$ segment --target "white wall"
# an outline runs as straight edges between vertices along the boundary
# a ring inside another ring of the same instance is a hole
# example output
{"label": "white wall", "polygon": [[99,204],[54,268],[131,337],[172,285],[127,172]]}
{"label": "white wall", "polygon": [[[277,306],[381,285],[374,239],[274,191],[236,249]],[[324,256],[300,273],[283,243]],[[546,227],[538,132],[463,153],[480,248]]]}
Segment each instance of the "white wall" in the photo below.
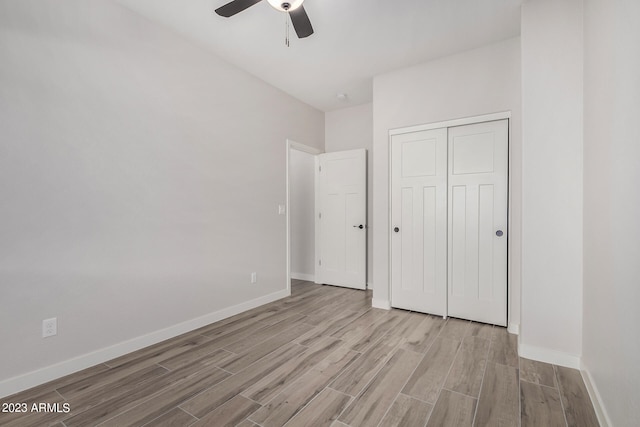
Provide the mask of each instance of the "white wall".
{"label": "white wall", "polygon": [[521,154],[520,41],[518,37],[506,41],[376,77],[374,81],[373,115],[374,119],[373,194],[374,227],[373,236],[375,243],[373,256],[374,302],[383,307],[389,300],[389,142],[388,133],[390,129],[505,111],[511,111],[510,132],[510,222],[509,245],[509,319],[511,327],[517,328],[520,317],[520,280]]}
{"label": "white wall", "polygon": [[634,0],[585,0],[584,41],[585,42],[584,121],[584,290],[582,363],[608,414],[609,424],[617,426],[636,426],[640,417],[640,369],[638,363],[640,352],[640,285],[640,131],[637,123],[640,116],[640,58],[637,53],[640,34],[637,19],[640,14],[640,3]]}
{"label": "white wall", "polygon": [[522,30],[523,171],[522,178],[523,203],[522,208],[522,320],[519,351],[522,356],[578,368],[581,351],[582,319],[582,130],[583,91],[582,0],[537,0],[525,2],[522,7]]}
{"label": "white wall", "polygon": [[367,149],[367,268],[367,280],[369,288],[373,287],[373,174],[373,104],[370,103],[325,113],[325,148],[327,152],[332,152],[363,148]]}
{"label": "white wall", "polygon": [[[0,396],[116,353],[151,342],[237,308],[286,294],[285,216],[278,214],[278,204],[285,204],[285,139],[290,138],[322,149],[324,134],[324,114],[297,101],[112,2],[72,0],[58,1],[23,0],[0,3],[0,258]],[[58,336],[45,339],[40,338],[42,319],[58,317]],[[63,364],[27,377],[13,378],[58,363]],[[250,272],[258,273],[258,284],[250,285]]]}
{"label": "white wall", "polygon": [[291,149],[289,162],[290,198],[289,210],[290,216],[291,263],[290,267],[293,278],[313,281],[315,277],[315,156],[311,154],[295,149]]}

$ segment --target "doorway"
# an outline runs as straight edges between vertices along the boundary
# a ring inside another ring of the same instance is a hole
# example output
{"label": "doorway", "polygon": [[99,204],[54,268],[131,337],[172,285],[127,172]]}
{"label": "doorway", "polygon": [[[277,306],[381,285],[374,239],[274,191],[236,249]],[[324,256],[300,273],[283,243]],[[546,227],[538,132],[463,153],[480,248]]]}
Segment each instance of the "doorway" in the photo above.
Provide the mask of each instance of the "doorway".
{"label": "doorway", "polygon": [[326,153],[319,150],[287,139],[286,146],[286,206],[282,213],[286,212],[286,249],[287,289],[291,290],[291,278],[295,279],[366,290],[367,227],[366,196],[366,149]]}
{"label": "doorway", "polygon": [[286,207],[287,227],[287,287],[290,291],[291,279],[305,280],[315,282],[315,202],[315,172],[316,156],[323,153],[318,149],[301,144],[291,140],[286,140],[286,186],[287,202]]}

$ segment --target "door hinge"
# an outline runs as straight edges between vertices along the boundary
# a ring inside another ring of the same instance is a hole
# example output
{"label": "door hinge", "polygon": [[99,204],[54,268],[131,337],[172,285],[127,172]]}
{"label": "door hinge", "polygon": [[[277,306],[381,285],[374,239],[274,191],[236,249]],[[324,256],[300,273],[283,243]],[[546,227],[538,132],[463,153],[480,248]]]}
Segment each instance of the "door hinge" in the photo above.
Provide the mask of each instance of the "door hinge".
{"label": "door hinge", "polygon": [[318,218],[319,217],[320,220],[322,217],[322,215],[320,211]]}
{"label": "door hinge", "polygon": [[323,171],[322,170],[321,164],[319,167],[319,172]]}
{"label": "door hinge", "polygon": [[321,260],[319,260],[319,266],[323,265],[321,264]]}

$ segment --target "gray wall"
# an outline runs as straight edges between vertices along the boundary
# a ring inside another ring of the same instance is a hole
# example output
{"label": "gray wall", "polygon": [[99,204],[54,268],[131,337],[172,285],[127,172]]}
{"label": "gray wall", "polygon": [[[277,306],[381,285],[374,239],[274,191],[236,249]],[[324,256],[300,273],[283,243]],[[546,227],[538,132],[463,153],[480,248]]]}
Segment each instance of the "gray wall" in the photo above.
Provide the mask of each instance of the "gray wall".
{"label": "gray wall", "polygon": [[581,350],[582,318],[582,133],[583,83],[582,0],[543,0],[524,3],[522,14],[523,181],[523,200],[522,329],[520,339],[520,352],[523,356],[578,368]]}
{"label": "gray wall", "polygon": [[640,353],[640,285],[640,131],[637,123],[640,116],[640,57],[637,53],[640,33],[636,18],[640,15],[640,3],[633,0],[586,0],[584,26],[585,45],[584,114],[584,276],[582,364],[606,408],[610,426],[636,426],[640,417],[640,371],[637,357]]}
{"label": "gray wall", "polygon": [[[285,142],[288,137],[323,149],[324,114],[286,95],[114,3],[101,0],[61,2],[26,0],[0,2],[0,247],[0,342],[12,348],[2,352],[0,367],[0,394],[68,371],[189,328],[216,313],[286,293],[285,215],[278,215],[278,205],[285,203]],[[58,317],[58,336],[45,339],[40,337],[43,318]],[[61,362],[65,364],[35,374],[22,382],[5,380]],[[250,284],[250,272],[257,272],[258,284]]]}

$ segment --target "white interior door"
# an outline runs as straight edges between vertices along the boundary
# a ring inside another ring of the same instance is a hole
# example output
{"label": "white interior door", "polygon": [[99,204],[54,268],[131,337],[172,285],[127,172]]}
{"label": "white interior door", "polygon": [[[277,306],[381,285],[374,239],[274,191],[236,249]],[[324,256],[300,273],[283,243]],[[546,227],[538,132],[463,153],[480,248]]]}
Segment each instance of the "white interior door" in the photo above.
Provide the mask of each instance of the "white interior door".
{"label": "white interior door", "polygon": [[447,129],[438,129],[392,136],[391,146],[392,176],[391,249],[392,277],[391,300],[392,306],[400,308],[435,314],[446,315],[447,259]]}
{"label": "white interior door", "polygon": [[366,289],[366,149],[327,153],[318,156],[319,166],[317,170],[318,198],[316,206],[317,230],[317,249],[316,282],[359,289]]}
{"label": "white interior door", "polygon": [[507,321],[507,195],[508,149],[508,120],[498,121],[448,128],[448,197],[449,201],[448,258],[448,315],[468,319],[505,326]]}

